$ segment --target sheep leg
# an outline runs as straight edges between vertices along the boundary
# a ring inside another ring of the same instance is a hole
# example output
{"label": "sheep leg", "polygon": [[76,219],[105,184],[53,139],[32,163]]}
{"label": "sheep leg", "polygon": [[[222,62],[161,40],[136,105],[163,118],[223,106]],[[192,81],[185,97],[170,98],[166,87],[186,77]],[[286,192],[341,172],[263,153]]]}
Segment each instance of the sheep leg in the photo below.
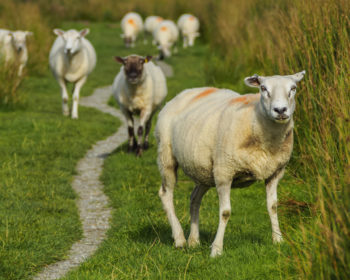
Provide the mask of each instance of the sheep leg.
{"label": "sheep leg", "polygon": [[128,142],[128,152],[131,152],[135,150],[137,146],[134,133],[134,120],[131,112],[122,108],[122,111],[125,117],[126,117],[128,128],[128,133],[129,137]]}
{"label": "sheep leg", "polygon": [[63,114],[64,116],[68,116],[69,114],[68,100],[69,98],[68,94],[65,80],[61,78],[57,78],[58,82],[61,88],[62,102],[62,108]]}
{"label": "sheep leg", "polygon": [[85,75],[84,77],[77,81],[74,88],[73,97],[73,102],[72,115],[72,119],[77,119],[78,117],[78,105],[80,92],[81,88],[86,81],[87,77]]}
{"label": "sheep leg", "polygon": [[141,156],[143,151],[142,143],[144,130],[145,130],[145,124],[147,123],[151,116],[151,110],[149,110],[145,109],[147,110],[142,110],[140,116],[140,124],[137,131],[138,136],[137,143],[137,156]]}
{"label": "sheep leg", "polygon": [[191,195],[190,209],[191,219],[191,229],[190,234],[188,239],[188,243],[189,247],[194,247],[200,244],[199,237],[199,211],[202,198],[204,195],[209,189],[209,188],[205,186],[197,185],[194,189]]}
{"label": "sheep leg", "polygon": [[218,191],[220,209],[219,212],[219,224],[215,239],[212,245],[211,253],[211,257],[215,257],[222,254],[223,244],[224,235],[227,224],[231,214],[230,196],[231,184],[229,183],[227,184],[222,184],[217,186],[217,193]]}
{"label": "sheep leg", "polygon": [[22,76],[24,67],[25,65],[24,64],[20,64],[19,67],[18,71],[18,75],[19,77]]}
{"label": "sheep leg", "polygon": [[163,207],[166,213],[167,217],[172,229],[172,235],[174,239],[176,247],[184,247],[186,243],[186,240],[180,223],[176,215],[173,200],[173,192],[175,187],[177,176],[177,164],[171,153],[170,147],[165,146],[161,147],[161,144],[159,148],[158,160],[162,177],[162,185],[159,191],[159,196],[162,202]]}
{"label": "sheep leg", "polygon": [[283,177],[284,172],[284,168],[275,172],[271,177],[266,180],[265,181],[266,189],[267,203],[267,207],[271,222],[272,228],[272,238],[274,243],[278,243],[282,241],[284,241],[283,240],[279,225],[277,211],[277,188],[279,180]]}
{"label": "sheep leg", "polygon": [[143,149],[146,150],[149,148],[149,135],[151,128],[153,114],[152,114],[146,123],[145,130],[145,137],[143,145]]}

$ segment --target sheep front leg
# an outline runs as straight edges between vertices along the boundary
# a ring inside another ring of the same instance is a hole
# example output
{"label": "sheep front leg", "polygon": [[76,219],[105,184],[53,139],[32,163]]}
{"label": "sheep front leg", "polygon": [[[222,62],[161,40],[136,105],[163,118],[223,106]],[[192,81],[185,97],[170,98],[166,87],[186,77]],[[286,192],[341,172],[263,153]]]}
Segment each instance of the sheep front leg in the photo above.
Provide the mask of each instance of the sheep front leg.
{"label": "sheep front leg", "polygon": [[134,120],[131,112],[125,108],[121,106],[121,110],[126,119],[128,128],[128,137],[129,135],[128,144],[128,152],[131,152],[135,150],[137,146],[134,133]]}
{"label": "sheep front leg", "polygon": [[188,239],[188,243],[189,247],[194,247],[200,244],[199,237],[199,211],[202,198],[204,195],[209,189],[209,188],[205,186],[197,185],[194,189],[191,195],[190,209],[191,221],[191,229],[190,234]]}
{"label": "sheep front leg", "polygon": [[277,188],[279,180],[283,177],[284,173],[284,168],[277,170],[272,176],[265,181],[266,189],[267,203],[267,207],[271,222],[272,228],[272,238],[274,243],[278,243],[282,241],[284,241],[283,240],[279,225],[277,211]]}
{"label": "sheep front leg", "polygon": [[219,203],[220,207],[219,214],[219,224],[215,239],[212,245],[211,253],[211,257],[215,257],[222,254],[223,246],[223,242],[225,230],[229,219],[231,214],[230,195],[231,185],[231,181],[230,183],[217,185],[217,190],[219,198]]}
{"label": "sheep front leg", "polygon": [[65,80],[62,78],[57,78],[58,82],[61,88],[62,102],[62,108],[63,114],[64,116],[68,116],[69,114],[68,100],[69,98],[68,94]]}
{"label": "sheep front leg", "polygon": [[85,75],[84,77],[77,81],[74,88],[73,97],[73,102],[72,115],[72,119],[77,119],[78,117],[78,105],[80,92],[81,88],[86,81],[87,77]]}

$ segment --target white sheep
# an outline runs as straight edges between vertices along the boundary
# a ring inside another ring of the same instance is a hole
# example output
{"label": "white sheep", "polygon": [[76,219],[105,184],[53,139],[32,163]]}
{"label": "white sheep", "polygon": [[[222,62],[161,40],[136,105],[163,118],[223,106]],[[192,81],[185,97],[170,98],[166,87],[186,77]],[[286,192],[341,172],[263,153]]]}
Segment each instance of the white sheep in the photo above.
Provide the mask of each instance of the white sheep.
{"label": "white sheep", "polygon": [[27,36],[33,35],[33,33],[28,31],[12,31],[4,29],[0,29],[0,41],[1,51],[0,51],[6,66],[7,66],[11,63],[18,63],[18,76],[22,76],[24,68],[28,60],[28,52],[26,44],[26,40]]}
{"label": "white sheep", "polygon": [[[163,21],[163,18],[159,16],[157,16],[151,15],[153,16],[148,16],[145,20],[144,25],[144,29],[145,33],[147,33],[153,35],[153,33],[158,24]],[[153,38],[152,43],[154,46],[156,43],[156,42]]]}
{"label": "white sheep", "polygon": [[55,41],[50,51],[49,58],[49,62],[52,73],[61,87],[63,115],[68,116],[69,114],[68,99],[69,99],[66,85],[67,82],[74,83],[73,100],[72,113],[71,115],[73,119],[78,119],[78,102],[81,88],[86,81],[88,76],[93,70],[96,64],[96,54],[94,49],[90,42],[84,37],[89,33],[89,29],[85,29],[78,31],[73,29],[66,31],[58,29],[54,29],[54,33],[58,36]]}
{"label": "white sheep", "polygon": [[177,25],[182,35],[183,39],[183,47],[186,48],[189,46],[193,46],[194,44],[195,38],[199,36],[200,35],[199,31],[200,25],[198,18],[191,14],[184,14],[179,17],[179,18],[177,22]]}
{"label": "white sheep", "polygon": [[159,191],[159,195],[171,226],[176,247],[183,247],[186,242],[183,231],[175,213],[173,201],[173,192],[176,182],[177,166],[181,167],[187,175],[193,179],[196,185],[192,193],[190,206],[191,222],[191,230],[188,240],[188,246],[194,246],[199,244],[199,210],[202,197],[210,187],[216,186],[219,198],[219,210],[220,218],[217,233],[211,249],[211,257],[222,254],[224,232],[231,213],[230,198],[230,189],[238,187],[246,187],[258,180],[265,180],[267,199],[267,207],[272,225],[272,237],[274,242],[283,241],[277,218],[277,185],[291,156],[293,145],[293,121],[292,117],[295,107],[296,84],[303,78],[305,71],[293,75],[264,77],[256,75],[244,79],[247,85],[260,88],[260,94],[253,94],[241,95],[230,90],[211,88],[198,88],[186,90],[179,94],[164,107],[159,114],[156,129],[156,135],[158,143],[158,163],[162,179],[162,185]]}
{"label": "white sheep", "polygon": [[[151,56],[143,57],[136,55],[131,55],[124,58],[120,57],[116,57],[117,61],[123,64],[118,74],[115,79],[112,87],[113,93],[127,121],[129,137],[129,152],[133,151],[136,147],[136,152],[139,157],[142,153],[142,150],[148,148],[148,138],[151,127],[152,117],[155,111],[163,101],[167,94],[167,87],[165,77],[161,69],[150,61]],[[139,113],[140,117],[140,121],[137,133],[138,135],[137,146],[134,135],[134,121],[133,116]],[[145,138],[142,146],[142,137],[145,130]]]}
{"label": "white sheep", "polygon": [[165,20],[158,24],[153,34],[154,38],[154,39],[158,45],[161,54],[160,55],[161,58],[166,57],[170,57],[171,55],[171,49],[178,39],[179,33],[178,29],[174,22],[170,20]]}
{"label": "white sheep", "polygon": [[140,15],[134,12],[129,12],[123,17],[121,22],[121,26],[123,33],[120,37],[124,38],[124,42],[126,47],[134,47],[138,34],[143,31],[143,23],[142,19]]}

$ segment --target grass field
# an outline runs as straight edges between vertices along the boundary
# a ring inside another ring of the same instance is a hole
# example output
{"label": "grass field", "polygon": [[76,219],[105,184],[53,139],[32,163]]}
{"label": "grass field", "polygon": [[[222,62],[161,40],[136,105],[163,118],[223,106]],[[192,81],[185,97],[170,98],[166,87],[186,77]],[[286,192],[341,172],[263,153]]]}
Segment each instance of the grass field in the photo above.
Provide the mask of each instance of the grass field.
{"label": "grass field", "polygon": [[[249,188],[231,191],[232,213],[225,235],[224,255],[216,259],[209,258],[210,246],[216,232],[218,220],[218,200],[214,188],[205,196],[201,210],[201,246],[195,249],[178,250],[174,248],[169,225],[157,194],[160,184],[160,178],[156,164],[156,148],[153,135],[151,139],[151,149],[140,159],[125,153],[125,147],[119,148],[107,159],[102,179],[114,210],[108,237],[94,256],[64,279],[287,279],[349,279],[349,236],[350,220],[348,215],[350,174],[349,161],[349,83],[350,6],[347,0],[322,0],[319,4],[313,1],[229,0],[169,0],[166,5],[158,0],[143,1],[137,0],[120,4],[121,9],[107,10],[116,4],[113,0],[89,1],[88,5],[73,3],[60,4],[39,0],[21,4],[21,16],[13,17],[17,13],[16,4],[1,0],[2,21],[18,29],[26,22],[25,27],[38,30],[29,74],[45,73],[42,77],[30,76],[21,84],[20,95],[26,101],[15,109],[0,108],[1,145],[2,167],[0,174],[0,279],[27,279],[46,264],[62,259],[72,243],[82,236],[70,184],[75,165],[92,143],[114,132],[119,124],[117,120],[92,110],[81,108],[79,121],[62,118],[61,113],[59,87],[41,63],[47,56],[37,50],[48,41],[48,23],[61,22],[58,27],[65,29],[89,27],[92,31],[88,36],[98,51],[98,66],[83,89],[82,95],[90,95],[94,88],[111,84],[120,66],[113,59],[114,55],[141,54],[156,54],[155,48],[141,43],[130,52],[124,48],[117,25],[109,23],[90,23],[86,21],[66,22],[63,18],[100,20],[104,18],[118,19],[125,10],[136,9],[144,15],[153,12],[174,17],[188,9],[199,15],[206,40],[187,52],[182,50],[168,61],[174,68],[175,76],[168,80],[168,100],[185,88],[208,85],[230,88],[243,93],[250,91],[243,83],[243,78],[256,72],[263,75],[286,74],[306,69],[307,75],[298,90],[295,118],[295,148],[287,173],[279,185],[279,221],[287,242],[279,246],[272,245],[270,223],[266,208],[264,185],[258,183]],[[189,199],[193,183],[181,173],[175,195],[176,210],[187,236],[189,232]],[[38,7],[49,14],[38,17]],[[56,11],[55,16],[50,18],[49,11]]]}
{"label": "grass field", "polygon": [[[0,279],[26,279],[44,265],[63,258],[73,242],[81,238],[81,230],[75,202],[75,195],[71,187],[72,177],[75,173],[75,165],[93,143],[115,132],[119,124],[118,120],[92,109],[80,108],[80,120],[72,120],[61,115],[61,99],[59,87],[47,68],[47,75],[40,77],[32,77],[26,78],[20,88],[21,94],[26,100],[18,109],[8,110],[4,108],[0,111],[0,148],[1,162],[0,179],[1,183],[0,192]],[[111,34],[105,33],[105,37],[99,37],[98,29],[103,29],[103,25],[96,25],[91,32],[91,40],[98,42],[95,46],[99,57],[99,61],[95,72],[93,72],[83,90],[84,95],[91,94],[94,88],[110,84],[114,76],[113,69],[115,65],[111,57],[114,51],[113,37],[114,29],[107,29]],[[67,24],[62,27],[66,28],[73,24]]]}

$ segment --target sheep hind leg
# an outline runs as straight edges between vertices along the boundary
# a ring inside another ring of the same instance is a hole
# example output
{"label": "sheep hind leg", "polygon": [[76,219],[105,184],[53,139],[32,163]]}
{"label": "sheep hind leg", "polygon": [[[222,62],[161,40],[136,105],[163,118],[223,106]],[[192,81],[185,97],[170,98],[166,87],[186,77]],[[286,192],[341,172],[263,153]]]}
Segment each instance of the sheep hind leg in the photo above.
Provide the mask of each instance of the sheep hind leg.
{"label": "sheep hind leg", "polygon": [[183,230],[179,221],[176,215],[173,200],[173,192],[175,187],[176,181],[177,165],[174,161],[166,166],[161,166],[162,180],[162,185],[159,191],[159,196],[162,202],[163,207],[166,213],[167,217],[172,229],[172,235],[174,239],[175,243],[175,247],[184,247],[186,243],[186,240],[184,236]]}
{"label": "sheep hind leg", "polygon": [[146,150],[149,148],[149,134],[151,129],[152,119],[153,115],[151,115],[151,116],[147,122],[146,121],[145,132],[145,136],[143,145],[143,149]]}
{"label": "sheep hind leg", "polygon": [[200,244],[199,237],[199,214],[200,206],[202,199],[204,195],[209,189],[210,188],[205,186],[199,185],[197,185],[194,189],[191,195],[190,209],[191,219],[191,229],[190,234],[188,240],[188,246],[190,247],[194,247]]}

